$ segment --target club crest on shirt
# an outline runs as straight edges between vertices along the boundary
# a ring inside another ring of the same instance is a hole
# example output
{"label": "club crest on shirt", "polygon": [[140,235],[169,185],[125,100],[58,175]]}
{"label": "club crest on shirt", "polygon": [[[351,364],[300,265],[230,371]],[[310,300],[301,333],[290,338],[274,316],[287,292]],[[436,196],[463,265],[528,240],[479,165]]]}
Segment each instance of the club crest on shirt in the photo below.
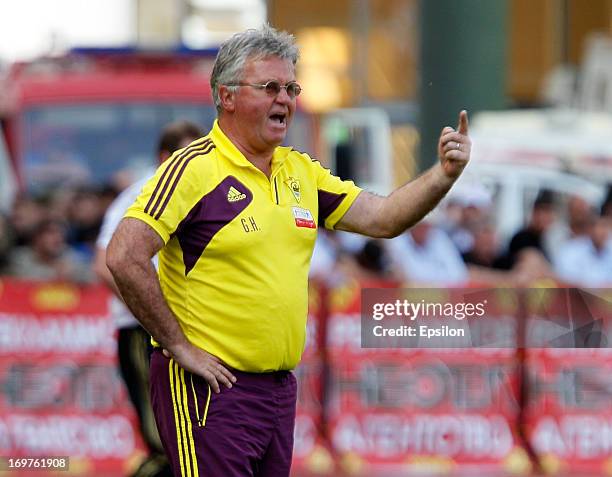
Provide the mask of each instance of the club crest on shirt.
{"label": "club crest on shirt", "polygon": [[289,177],[285,182],[288,186],[296,200],[299,204],[301,196],[300,185],[300,184],[298,179],[291,177]]}

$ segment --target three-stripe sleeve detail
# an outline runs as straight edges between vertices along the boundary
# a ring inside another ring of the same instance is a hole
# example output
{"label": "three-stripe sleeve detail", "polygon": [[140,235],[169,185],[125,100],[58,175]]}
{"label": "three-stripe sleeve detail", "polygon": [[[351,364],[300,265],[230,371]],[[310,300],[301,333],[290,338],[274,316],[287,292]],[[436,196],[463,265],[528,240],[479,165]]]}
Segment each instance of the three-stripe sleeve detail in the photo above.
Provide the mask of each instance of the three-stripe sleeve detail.
{"label": "three-stripe sleeve detail", "polygon": [[215,146],[210,139],[206,139],[201,142],[194,143],[175,157],[171,159],[158,181],[143,211],[157,220],[160,217],[177,185],[188,163],[194,158],[200,155],[208,154]]}
{"label": "three-stripe sleeve detail", "polygon": [[191,422],[189,412],[187,386],[185,380],[185,371],[172,359],[169,366],[171,394],[173,404],[176,430],[177,441],[179,460],[181,471],[181,477],[199,477],[199,473]]}
{"label": "three-stripe sleeve detail", "polygon": [[[193,151],[189,156],[187,156],[181,164],[181,166],[163,203],[154,217],[157,221],[165,209],[171,197],[174,192],[185,169],[190,161],[196,157],[202,155],[208,154],[211,150],[215,148],[215,145],[211,142],[202,150]],[[152,211],[151,214],[152,215],[154,211]]]}
{"label": "three-stripe sleeve detail", "polygon": [[210,141],[209,139],[203,139],[203,142],[197,142],[188,147],[180,154],[170,159],[169,160],[166,167],[157,183],[153,192],[147,204],[144,209],[145,213],[149,213],[149,210],[158,195],[159,190],[166,178],[168,174],[173,168],[185,155],[192,151],[196,148],[200,147]]}

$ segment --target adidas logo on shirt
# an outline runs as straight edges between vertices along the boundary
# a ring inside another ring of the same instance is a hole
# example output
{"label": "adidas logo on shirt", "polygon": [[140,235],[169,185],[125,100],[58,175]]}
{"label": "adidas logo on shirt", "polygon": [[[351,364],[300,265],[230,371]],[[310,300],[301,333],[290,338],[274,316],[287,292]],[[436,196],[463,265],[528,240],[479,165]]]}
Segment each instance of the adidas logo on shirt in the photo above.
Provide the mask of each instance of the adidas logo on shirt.
{"label": "adidas logo on shirt", "polygon": [[246,198],[246,194],[242,193],[232,186],[231,186],[227,194],[227,198],[228,202],[232,203],[235,202],[242,200]]}

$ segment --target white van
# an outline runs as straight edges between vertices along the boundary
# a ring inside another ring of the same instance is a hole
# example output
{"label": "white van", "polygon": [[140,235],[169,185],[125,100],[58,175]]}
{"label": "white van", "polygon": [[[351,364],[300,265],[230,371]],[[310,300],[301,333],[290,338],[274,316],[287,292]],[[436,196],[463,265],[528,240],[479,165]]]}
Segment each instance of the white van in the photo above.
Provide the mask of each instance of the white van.
{"label": "white van", "polygon": [[13,173],[9,159],[8,153],[2,133],[0,135],[0,214],[8,214],[12,208],[13,201],[14,201],[17,189],[17,183]]}
{"label": "white van", "polygon": [[501,239],[507,239],[527,222],[535,199],[541,189],[548,189],[554,192],[559,212],[563,215],[567,199],[572,195],[578,195],[597,208],[606,196],[608,182],[612,182],[612,117],[606,114],[549,110],[519,110],[521,111],[487,112],[476,115],[470,127],[473,148],[471,161],[449,196],[461,194],[473,187],[484,187],[492,195],[494,216]]}

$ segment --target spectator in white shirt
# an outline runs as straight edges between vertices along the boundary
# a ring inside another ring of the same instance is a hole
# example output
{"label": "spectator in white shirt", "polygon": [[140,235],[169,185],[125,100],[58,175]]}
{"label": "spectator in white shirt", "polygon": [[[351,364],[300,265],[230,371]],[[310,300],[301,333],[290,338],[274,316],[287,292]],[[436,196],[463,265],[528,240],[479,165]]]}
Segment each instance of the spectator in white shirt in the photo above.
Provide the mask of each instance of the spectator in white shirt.
{"label": "spectator in white shirt", "polygon": [[459,286],[468,281],[468,271],[457,248],[445,232],[425,219],[407,232],[389,242],[390,259],[395,266],[399,274],[407,281],[425,285],[440,286]]}
{"label": "spectator in white shirt", "polygon": [[600,216],[591,220],[588,229],[588,235],[580,236],[568,241],[560,247],[554,257],[554,269],[560,279],[570,284],[585,287],[600,287],[612,285],[612,237],[610,233],[610,219]]}

